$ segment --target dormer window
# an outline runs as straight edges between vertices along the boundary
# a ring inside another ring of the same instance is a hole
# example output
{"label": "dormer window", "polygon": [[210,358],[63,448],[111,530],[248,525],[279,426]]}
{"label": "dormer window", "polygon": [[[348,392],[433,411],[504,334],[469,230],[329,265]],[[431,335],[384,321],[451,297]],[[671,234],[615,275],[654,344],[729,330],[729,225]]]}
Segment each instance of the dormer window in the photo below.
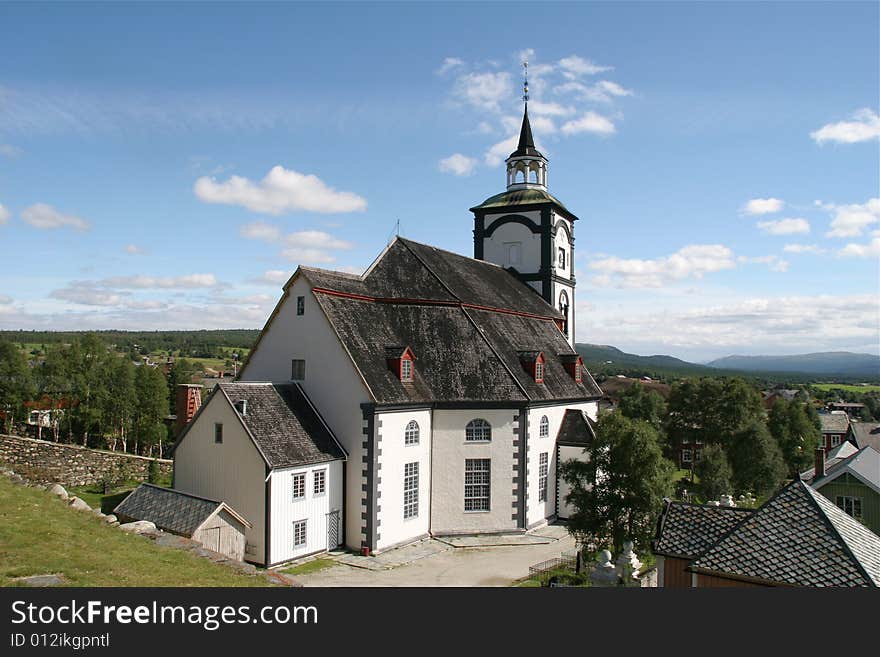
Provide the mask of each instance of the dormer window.
{"label": "dormer window", "polygon": [[386,362],[389,370],[404,383],[411,383],[414,379],[414,363],[415,357],[413,352],[409,346],[393,346],[386,348]]}
{"label": "dormer window", "polygon": [[568,373],[576,383],[582,383],[584,365],[582,357],[578,354],[559,354],[559,357]]}
{"label": "dormer window", "polygon": [[519,351],[520,360],[524,370],[539,384],[543,384],[545,371],[545,360],[543,352],[537,351]]}

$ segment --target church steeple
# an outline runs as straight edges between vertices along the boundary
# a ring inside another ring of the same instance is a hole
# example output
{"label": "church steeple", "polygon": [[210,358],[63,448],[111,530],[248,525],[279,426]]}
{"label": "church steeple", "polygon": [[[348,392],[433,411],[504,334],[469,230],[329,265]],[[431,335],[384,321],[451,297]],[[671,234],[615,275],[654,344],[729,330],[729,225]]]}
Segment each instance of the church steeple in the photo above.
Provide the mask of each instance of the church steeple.
{"label": "church steeple", "polygon": [[506,159],[507,177],[507,189],[527,189],[531,188],[546,189],[547,185],[547,171],[548,161],[541,152],[536,149],[528,114],[528,80],[527,75],[528,63],[524,62],[525,73],[524,82],[524,114],[517,149]]}

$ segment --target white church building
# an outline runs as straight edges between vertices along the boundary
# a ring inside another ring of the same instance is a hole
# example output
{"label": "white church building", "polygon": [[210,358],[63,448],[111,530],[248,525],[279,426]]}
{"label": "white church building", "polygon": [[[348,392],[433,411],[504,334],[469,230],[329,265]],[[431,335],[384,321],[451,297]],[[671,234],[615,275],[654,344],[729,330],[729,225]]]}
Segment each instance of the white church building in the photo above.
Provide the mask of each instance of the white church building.
{"label": "white church building", "polygon": [[507,190],[470,209],[474,215],[474,258],[466,257],[397,236],[362,276],[302,266],[292,276],[235,382],[218,386],[182,434],[175,449],[175,488],[225,502],[248,520],[246,560],[270,566],[341,545],[369,554],[434,535],[522,532],[567,515],[564,484],[557,475],[560,459],[577,458],[592,440],[600,391],[574,348],[574,228],[577,218],[547,191],[548,161],[534,146],[526,106],[518,148],[507,159]]}

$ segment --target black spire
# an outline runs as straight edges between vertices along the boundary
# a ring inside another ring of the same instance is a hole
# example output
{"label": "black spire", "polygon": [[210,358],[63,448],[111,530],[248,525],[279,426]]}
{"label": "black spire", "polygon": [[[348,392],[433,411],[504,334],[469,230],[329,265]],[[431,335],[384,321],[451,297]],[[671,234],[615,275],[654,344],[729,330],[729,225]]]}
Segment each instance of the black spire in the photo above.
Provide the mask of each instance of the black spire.
{"label": "black spire", "polygon": [[530,155],[531,156],[544,157],[535,147],[534,141],[529,120],[527,102],[526,102],[521,130],[517,149],[508,157],[514,157]]}

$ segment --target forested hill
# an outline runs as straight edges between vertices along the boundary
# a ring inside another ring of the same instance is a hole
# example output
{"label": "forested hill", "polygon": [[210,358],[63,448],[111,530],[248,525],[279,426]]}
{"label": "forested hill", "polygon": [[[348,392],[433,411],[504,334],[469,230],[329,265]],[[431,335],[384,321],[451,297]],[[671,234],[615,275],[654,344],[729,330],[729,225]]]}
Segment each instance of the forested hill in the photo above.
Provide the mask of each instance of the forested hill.
{"label": "forested hill", "polygon": [[779,371],[800,372],[822,375],[859,376],[874,379],[880,377],[880,357],[868,354],[847,352],[824,352],[787,356],[730,356],[707,363],[709,367],[731,370],[742,370],[756,372]]}
{"label": "forested hill", "polygon": [[583,358],[588,369],[593,373],[602,372],[617,374],[626,373],[637,375],[641,373],[650,374],[704,375],[714,375],[714,371],[708,367],[692,363],[667,355],[642,356],[624,352],[612,346],[577,343],[575,348]]}

